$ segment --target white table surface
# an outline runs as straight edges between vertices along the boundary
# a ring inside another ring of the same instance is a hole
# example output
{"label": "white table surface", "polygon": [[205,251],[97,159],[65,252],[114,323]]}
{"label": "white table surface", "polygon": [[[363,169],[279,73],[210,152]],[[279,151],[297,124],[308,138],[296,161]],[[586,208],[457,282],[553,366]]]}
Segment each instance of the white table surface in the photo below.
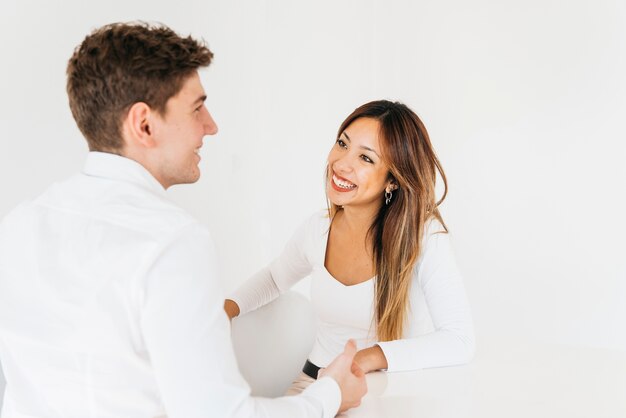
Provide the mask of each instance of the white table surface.
{"label": "white table surface", "polygon": [[362,418],[369,417],[396,418],[408,417],[431,418],[554,418],[626,418],[626,352],[611,350],[500,339],[489,341],[480,341],[475,359],[469,365],[398,373],[375,372],[367,376],[369,391],[360,406],[345,413],[341,417]]}
{"label": "white table surface", "polygon": [[599,418],[626,418],[626,352],[561,345],[554,345],[507,340],[480,341],[476,357],[471,364],[465,366],[423,370],[401,373],[376,372],[367,375],[369,391],[360,407],[351,410],[339,417],[362,418],[401,418],[408,417],[431,418]]}

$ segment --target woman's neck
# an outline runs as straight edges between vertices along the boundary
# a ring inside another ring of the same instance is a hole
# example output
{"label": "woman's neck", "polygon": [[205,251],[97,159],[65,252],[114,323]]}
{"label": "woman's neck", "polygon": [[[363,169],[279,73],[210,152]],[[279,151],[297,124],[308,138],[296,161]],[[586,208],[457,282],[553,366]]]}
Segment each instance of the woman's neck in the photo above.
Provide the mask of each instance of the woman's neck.
{"label": "woman's neck", "polygon": [[366,235],[374,221],[379,209],[380,208],[344,207],[337,214],[344,230],[349,231],[349,233],[355,236],[362,236]]}

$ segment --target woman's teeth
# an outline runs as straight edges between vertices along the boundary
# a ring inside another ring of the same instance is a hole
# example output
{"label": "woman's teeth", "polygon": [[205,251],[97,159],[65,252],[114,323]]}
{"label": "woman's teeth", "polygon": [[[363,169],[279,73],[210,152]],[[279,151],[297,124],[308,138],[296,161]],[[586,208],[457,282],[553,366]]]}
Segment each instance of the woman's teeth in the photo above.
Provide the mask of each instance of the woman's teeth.
{"label": "woman's teeth", "polygon": [[333,174],[332,179],[335,184],[339,187],[345,189],[353,189],[357,187],[356,185],[348,181],[339,179],[336,175]]}

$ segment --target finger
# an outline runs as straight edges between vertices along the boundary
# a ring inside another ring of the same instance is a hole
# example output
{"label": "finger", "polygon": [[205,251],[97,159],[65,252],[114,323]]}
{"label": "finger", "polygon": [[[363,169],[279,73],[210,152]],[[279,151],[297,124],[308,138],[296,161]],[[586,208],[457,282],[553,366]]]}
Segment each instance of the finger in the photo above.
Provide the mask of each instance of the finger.
{"label": "finger", "polygon": [[346,344],[344,349],[344,353],[348,355],[351,359],[356,354],[357,350],[356,344],[354,340],[353,339],[349,339]]}
{"label": "finger", "polygon": [[354,375],[359,378],[365,376],[365,374],[364,370],[360,367],[358,363],[354,362],[353,362],[351,370]]}

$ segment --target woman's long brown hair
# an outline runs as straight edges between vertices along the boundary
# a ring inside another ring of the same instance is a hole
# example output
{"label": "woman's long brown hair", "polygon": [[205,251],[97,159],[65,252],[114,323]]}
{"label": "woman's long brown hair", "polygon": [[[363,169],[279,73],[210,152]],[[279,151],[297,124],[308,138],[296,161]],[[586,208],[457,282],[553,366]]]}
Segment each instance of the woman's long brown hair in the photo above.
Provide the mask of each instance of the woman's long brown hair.
{"label": "woman's long brown hair", "polygon": [[[384,204],[385,196],[381,195],[381,206],[368,232],[368,237],[372,242],[376,274],[375,285],[375,317],[378,341],[389,341],[403,338],[409,307],[409,291],[415,265],[421,254],[425,225],[432,218],[436,218],[447,232],[445,224],[438,209],[439,204],[445,199],[447,192],[447,181],[440,163],[433,149],[425,126],[416,114],[404,104],[382,100],[364,104],[355,110],[341,125],[338,132],[338,138],[352,122],[363,117],[377,119],[380,124],[379,136],[383,161],[389,166],[389,178],[397,187],[389,204]],[[437,202],[435,194],[435,184],[438,171],[444,185],[443,196]],[[341,208],[329,202],[329,215],[331,219]]]}

